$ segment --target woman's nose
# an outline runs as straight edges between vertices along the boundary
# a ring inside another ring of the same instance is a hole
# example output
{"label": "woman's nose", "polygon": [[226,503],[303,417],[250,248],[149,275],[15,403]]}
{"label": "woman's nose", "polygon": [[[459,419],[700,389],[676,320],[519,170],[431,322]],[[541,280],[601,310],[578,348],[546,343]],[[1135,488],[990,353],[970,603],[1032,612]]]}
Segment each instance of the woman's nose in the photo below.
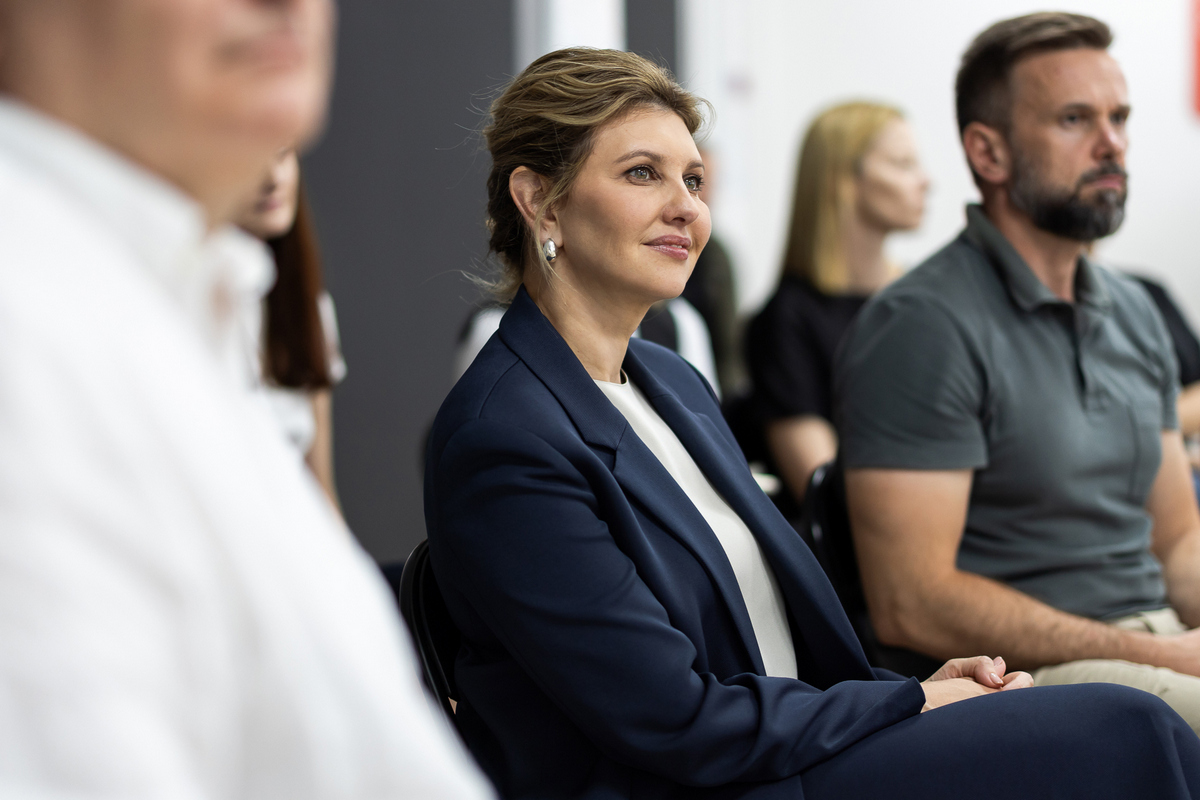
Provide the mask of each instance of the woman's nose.
{"label": "woman's nose", "polygon": [[699,216],[702,202],[697,194],[692,191],[686,184],[681,181],[672,193],[668,202],[664,209],[665,216],[670,220],[677,219],[689,224]]}

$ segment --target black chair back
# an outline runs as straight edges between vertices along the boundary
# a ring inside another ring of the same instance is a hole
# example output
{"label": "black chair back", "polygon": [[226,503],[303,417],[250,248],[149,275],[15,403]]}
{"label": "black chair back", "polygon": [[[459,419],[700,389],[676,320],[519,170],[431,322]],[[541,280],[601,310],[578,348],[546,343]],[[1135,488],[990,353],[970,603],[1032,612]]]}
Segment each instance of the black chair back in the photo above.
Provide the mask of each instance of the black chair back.
{"label": "black chair back", "polygon": [[427,539],[416,546],[404,563],[396,589],[401,613],[411,632],[418,654],[426,684],[438,700],[449,717],[453,720],[454,708],[451,702],[458,700],[454,679],[454,664],[461,640],[461,636],[446,608],[431,568]]}
{"label": "black chair back", "polygon": [[807,487],[798,527],[801,536],[813,551],[834,588],[871,664],[906,675],[926,678],[941,666],[941,662],[913,651],[880,643],[871,623],[860,576],[847,508],[844,475],[840,461],[836,460],[820,466],[813,474]]}
{"label": "black chair back", "polygon": [[833,586],[847,614],[856,625],[859,617],[866,614],[867,610],[858,569],[846,504],[844,477],[839,461],[831,461],[817,468],[809,480],[800,516],[799,532],[816,556]]}

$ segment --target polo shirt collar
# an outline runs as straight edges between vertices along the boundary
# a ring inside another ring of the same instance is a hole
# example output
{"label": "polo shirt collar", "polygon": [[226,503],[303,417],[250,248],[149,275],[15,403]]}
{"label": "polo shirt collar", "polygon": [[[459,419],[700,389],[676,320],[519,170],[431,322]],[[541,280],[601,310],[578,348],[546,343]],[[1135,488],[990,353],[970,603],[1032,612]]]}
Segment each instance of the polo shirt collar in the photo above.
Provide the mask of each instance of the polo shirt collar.
{"label": "polo shirt collar", "polygon": [[[1008,240],[987,217],[981,205],[969,204],[966,210],[967,218],[966,237],[987,256],[997,271],[1015,304],[1028,313],[1043,305],[1064,304],[1034,273]],[[1106,314],[1112,306],[1111,296],[1094,266],[1082,254],[1078,261],[1075,279],[1075,305],[1087,307]]]}

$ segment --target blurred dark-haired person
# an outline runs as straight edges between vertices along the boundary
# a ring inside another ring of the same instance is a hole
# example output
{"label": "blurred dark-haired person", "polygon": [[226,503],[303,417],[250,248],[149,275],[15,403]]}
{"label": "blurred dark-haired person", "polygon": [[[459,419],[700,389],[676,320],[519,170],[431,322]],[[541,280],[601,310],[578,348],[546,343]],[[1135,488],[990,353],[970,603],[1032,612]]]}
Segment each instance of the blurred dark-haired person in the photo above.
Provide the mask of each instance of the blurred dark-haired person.
{"label": "blurred dark-haired person", "polygon": [[[432,569],[462,641],[455,665],[459,731],[506,798],[833,798],[890,796],[899,785],[909,797],[1122,797],[1142,793],[1179,798],[1200,794],[1200,742],[1176,713],[1147,693],[1114,686],[1028,688],[1031,679],[986,656],[950,660],[925,684],[870,667],[828,580],[808,548],[757,486],[706,381],[676,353],[631,335],[651,305],[680,293],[712,227],[700,193],[705,168],[693,138],[702,121],[701,104],[659,67],[631,53],[578,48],[550,53],[532,63],[493,104],[485,134],[493,162],[488,181],[490,244],[504,268],[496,293],[510,304],[500,326],[444,401],[429,439],[425,506]],[[947,743],[985,731],[988,754]]]}
{"label": "blurred dark-haired person", "polygon": [[1193,472],[1193,483],[1200,497],[1200,444],[1200,342],[1186,317],[1164,284],[1145,275],[1129,272],[1130,276],[1145,288],[1162,316],[1172,343],[1172,349],[1176,359],[1180,388],[1177,404],[1179,430],[1184,439]]}
{"label": "blurred dark-haired person", "polygon": [[[694,269],[680,297],[691,305],[700,315],[710,335],[715,371],[718,380],[713,385],[721,399],[732,398],[745,391],[748,382],[740,346],[741,332],[737,309],[738,291],[735,268],[729,250],[714,233],[698,258]],[[706,179],[701,189],[701,200],[711,207],[719,184],[717,167],[719,160],[715,153],[702,145],[698,145],[706,167]]]}
{"label": "blurred dark-haired person", "polygon": [[965,648],[1001,652],[1044,684],[1110,681],[1157,693],[1200,730],[1200,631],[1189,630],[1200,623],[1200,521],[1176,414],[1178,380],[1171,342],[1160,315],[1141,285],[1093,264],[1082,254],[1087,244],[1118,229],[1125,212],[1129,101],[1122,70],[1107,50],[1112,34],[1101,21],[1075,14],[1038,13],[997,23],[979,35],[965,53],[957,79],[957,113],[965,154],[984,202],[967,207],[967,229],[954,241],[866,304],[839,354],[835,382],[849,508],[869,611],[880,640],[936,656]]}
{"label": "blurred dark-haired person", "polygon": [[275,264],[274,281],[259,314],[248,314],[247,340],[258,344],[248,353],[257,387],[269,404],[288,442],[294,447],[331,501],[340,508],[334,479],[332,437],[332,389],[346,374],[333,300],[324,287],[316,232],[302,183],[298,155],[294,148],[287,148],[275,158],[261,182],[234,220],[237,226],[268,243]]}
{"label": "blurred dark-haired person", "polygon": [[0,643],[0,794],[6,797],[273,798],[488,797],[489,789],[423,691],[388,589],[247,388],[244,343],[239,326],[246,308],[258,306],[271,263],[262,243],[227,224],[277,152],[312,135],[324,115],[331,67],[333,8],[329,0],[0,0],[0,337]]}
{"label": "blurred dark-haired person", "polygon": [[754,407],[774,463],[792,499],[802,502],[811,473],[837,454],[837,436],[833,425],[832,376],[834,355],[843,336],[867,299],[900,273],[885,255],[885,240],[892,232],[916,229],[922,220],[929,180],[921,166],[912,129],[898,109],[876,103],[852,102],[826,109],[811,123],[802,142],[795,183],[792,216],[781,279],[773,296],[747,328],[746,352],[754,387]]}

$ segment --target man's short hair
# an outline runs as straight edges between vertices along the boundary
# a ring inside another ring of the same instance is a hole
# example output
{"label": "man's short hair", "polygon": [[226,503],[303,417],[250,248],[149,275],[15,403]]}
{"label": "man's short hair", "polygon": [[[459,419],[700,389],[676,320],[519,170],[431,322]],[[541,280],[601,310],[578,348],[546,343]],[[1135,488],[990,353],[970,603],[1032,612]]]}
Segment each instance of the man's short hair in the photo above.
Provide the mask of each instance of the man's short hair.
{"label": "man's short hair", "polygon": [[960,135],[971,122],[979,122],[1003,130],[1007,130],[1011,109],[1009,80],[1012,69],[1020,59],[1040,53],[1080,48],[1107,49],[1111,44],[1113,37],[1109,27],[1099,20],[1083,15],[1061,12],[1038,12],[995,23],[977,36],[963,55],[956,81],[956,110]]}

